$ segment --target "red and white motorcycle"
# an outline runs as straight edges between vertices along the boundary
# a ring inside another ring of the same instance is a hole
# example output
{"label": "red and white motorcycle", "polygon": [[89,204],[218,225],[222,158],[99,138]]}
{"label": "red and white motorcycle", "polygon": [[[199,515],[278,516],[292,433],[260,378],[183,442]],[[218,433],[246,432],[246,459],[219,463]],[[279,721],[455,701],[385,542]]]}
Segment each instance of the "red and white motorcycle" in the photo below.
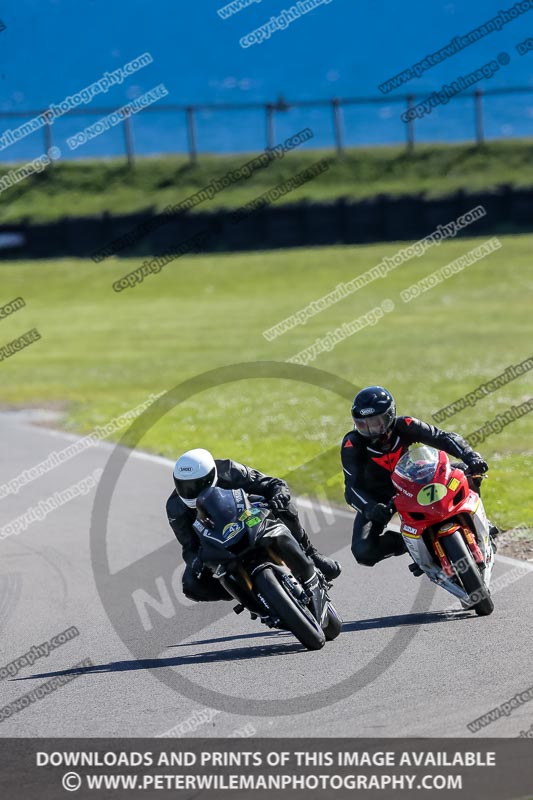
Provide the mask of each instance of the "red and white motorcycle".
{"label": "red and white motorcycle", "polygon": [[418,566],[431,580],[459,598],[464,608],[473,608],[479,616],[490,615],[494,609],[489,589],[494,562],[494,550],[489,532],[489,523],[480,496],[469,488],[467,476],[463,470],[451,465],[446,452],[421,444],[415,444],[399,459],[391,478],[397,492],[393,501],[401,522],[400,531],[410,555]]}

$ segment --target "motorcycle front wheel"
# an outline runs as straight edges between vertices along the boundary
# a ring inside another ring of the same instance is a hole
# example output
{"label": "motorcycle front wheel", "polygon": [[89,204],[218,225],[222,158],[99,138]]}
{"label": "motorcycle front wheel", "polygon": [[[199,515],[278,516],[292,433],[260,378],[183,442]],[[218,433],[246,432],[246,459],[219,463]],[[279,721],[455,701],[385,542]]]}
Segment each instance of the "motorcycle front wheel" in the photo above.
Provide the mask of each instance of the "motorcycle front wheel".
{"label": "motorcycle front wheel", "polygon": [[470,551],[459,531],[455,531],[453,534],[440,538],[440,542],[447,557],[454,568],[458,577],[464,588],[468,593],[471,599],[471,606],[479,616],[488,616],[494,611],[494,605],[488,589],[485,585],[482,576]]}
{"label": "motorcycle front wheel", "polygon": [[326,636],[314,618],[299,605],[297,601],[280,582],[275,571],[270,568],[266,568],[255,575],[254,580],[255,591],[263,597],[274,615],[278,617],[285,628],[292,632],[301,644],[309,650],[319,650],[325,645]]}
{"label": "motorcycle front wheel", "polygon": [[322,627],[325,635],[326,641],[331,641],[338,637],[341,632],[342,626],[342,621],[333,605],[330,601],[328,604],[327,623]]}

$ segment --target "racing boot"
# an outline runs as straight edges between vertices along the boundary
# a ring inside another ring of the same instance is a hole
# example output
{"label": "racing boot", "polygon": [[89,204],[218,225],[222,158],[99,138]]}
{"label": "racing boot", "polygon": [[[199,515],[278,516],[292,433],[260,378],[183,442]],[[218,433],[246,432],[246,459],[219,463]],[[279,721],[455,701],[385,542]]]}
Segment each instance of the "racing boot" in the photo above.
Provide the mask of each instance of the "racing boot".
{"label": "racing boot", "polygon": [[322,573],[327,581],[330,582],[339,576],[341,572],[341,567],[338,562],[318,552],[316,548],[311,542],[299,519],[296,509],[291,503],[288,508],[277,512],[276,516],[286,525],[306,555],[312,560],[314,564]]}
{"label": "racing boot", "polygon": [[330,582],[338,577],[341,573],[341,566],[339,562],[328,557],[318,552],[318,550],[313,545],[309,545],[305,551],[306,555],[310,557],[315,565],[322,573],[327,581]]}

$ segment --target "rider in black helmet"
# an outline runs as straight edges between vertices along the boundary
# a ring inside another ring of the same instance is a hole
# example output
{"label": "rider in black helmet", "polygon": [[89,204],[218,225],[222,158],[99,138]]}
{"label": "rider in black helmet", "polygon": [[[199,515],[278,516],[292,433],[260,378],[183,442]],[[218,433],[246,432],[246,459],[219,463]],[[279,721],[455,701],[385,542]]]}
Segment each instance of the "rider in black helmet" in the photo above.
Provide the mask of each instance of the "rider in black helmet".
{"label": "rider in black helmet", "polygon": [[[403,542],[395,533],[383,532],[393,513],[388,505],[395,491],[390,477],[399,459],[412,443],[418,442],[437,448],[460,460],[473,474],[482,474],[488,470],[488,465],[479,453],[475,452],[458,433],[446,432],[430,424],[408,416],[396,416],[395,402],[390,392],[380,386],[372,386],[362,390],[356,395],[351,409],[354,429],[346,434],[342,442],[341,457],[344,474],[346,502],[358,511],[354,523],[351,551],[358,563],[371,566],[392,555],[401,555],[406,551]],[[493,537],[499,532],[493,525],[490,532]],[[479,487],[470,481],[470,486],[479,493]]]}

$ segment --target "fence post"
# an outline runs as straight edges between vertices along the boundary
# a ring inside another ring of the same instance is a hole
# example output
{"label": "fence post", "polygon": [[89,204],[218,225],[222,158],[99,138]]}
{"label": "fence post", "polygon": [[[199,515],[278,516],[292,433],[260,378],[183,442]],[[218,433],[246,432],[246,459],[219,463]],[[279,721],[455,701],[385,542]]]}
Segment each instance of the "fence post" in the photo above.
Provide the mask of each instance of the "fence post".
{"label": "fence post", "polygon": [[478,146],[484,144],[483,104],[482,98],[483,94],[482,90],[477,88],[474,93],[475,115],[475,129],[476,141]]}
{"label": "fence post", "polygon": [[[52,128],[48,121],[47,121],[43,127],[45,153],[49,152],[53,145],[52,136]],[[53,166],[54,161],[50,160],[49,167]]]}
{"label": "fence post", "polygon": [[[407,138],[406,149],[409,154],[413,153],[415,142],[414,125],[414,121],[410,117],[406,125],[406,134]],[[407,113],[413,106],[413,102],[416,96],[409,94],[406,99],[407,101],[407,108],[406,106]]]}
{"label": "fence post", "polygon": [[332,105],[334,128],[335,142],[337,157],[342,156],[344,151],[343,147],[342,114],[339,98],[332,98]]}
{"label": "fence post", "polygon": [[130,116],[125,116],[123,120],[123,126],[125,146],[128,167],[131,168],[134,166],[134,153],[133,138],[132,125]]}
{"label": "fence post", "polygon": [[268,103],[265,105],[266,119],[267,148],[272,148],[275,142],[274,139],[275,132],[274,131],[274,108],[272,104]]}
{"label": "fence post", "polygon": [[197,147],[196,126],[194,110],[194,106],[188,106],[186,109],[187,124],[188,140],[188,146],[190,163],[196,163],[197,159]]}

